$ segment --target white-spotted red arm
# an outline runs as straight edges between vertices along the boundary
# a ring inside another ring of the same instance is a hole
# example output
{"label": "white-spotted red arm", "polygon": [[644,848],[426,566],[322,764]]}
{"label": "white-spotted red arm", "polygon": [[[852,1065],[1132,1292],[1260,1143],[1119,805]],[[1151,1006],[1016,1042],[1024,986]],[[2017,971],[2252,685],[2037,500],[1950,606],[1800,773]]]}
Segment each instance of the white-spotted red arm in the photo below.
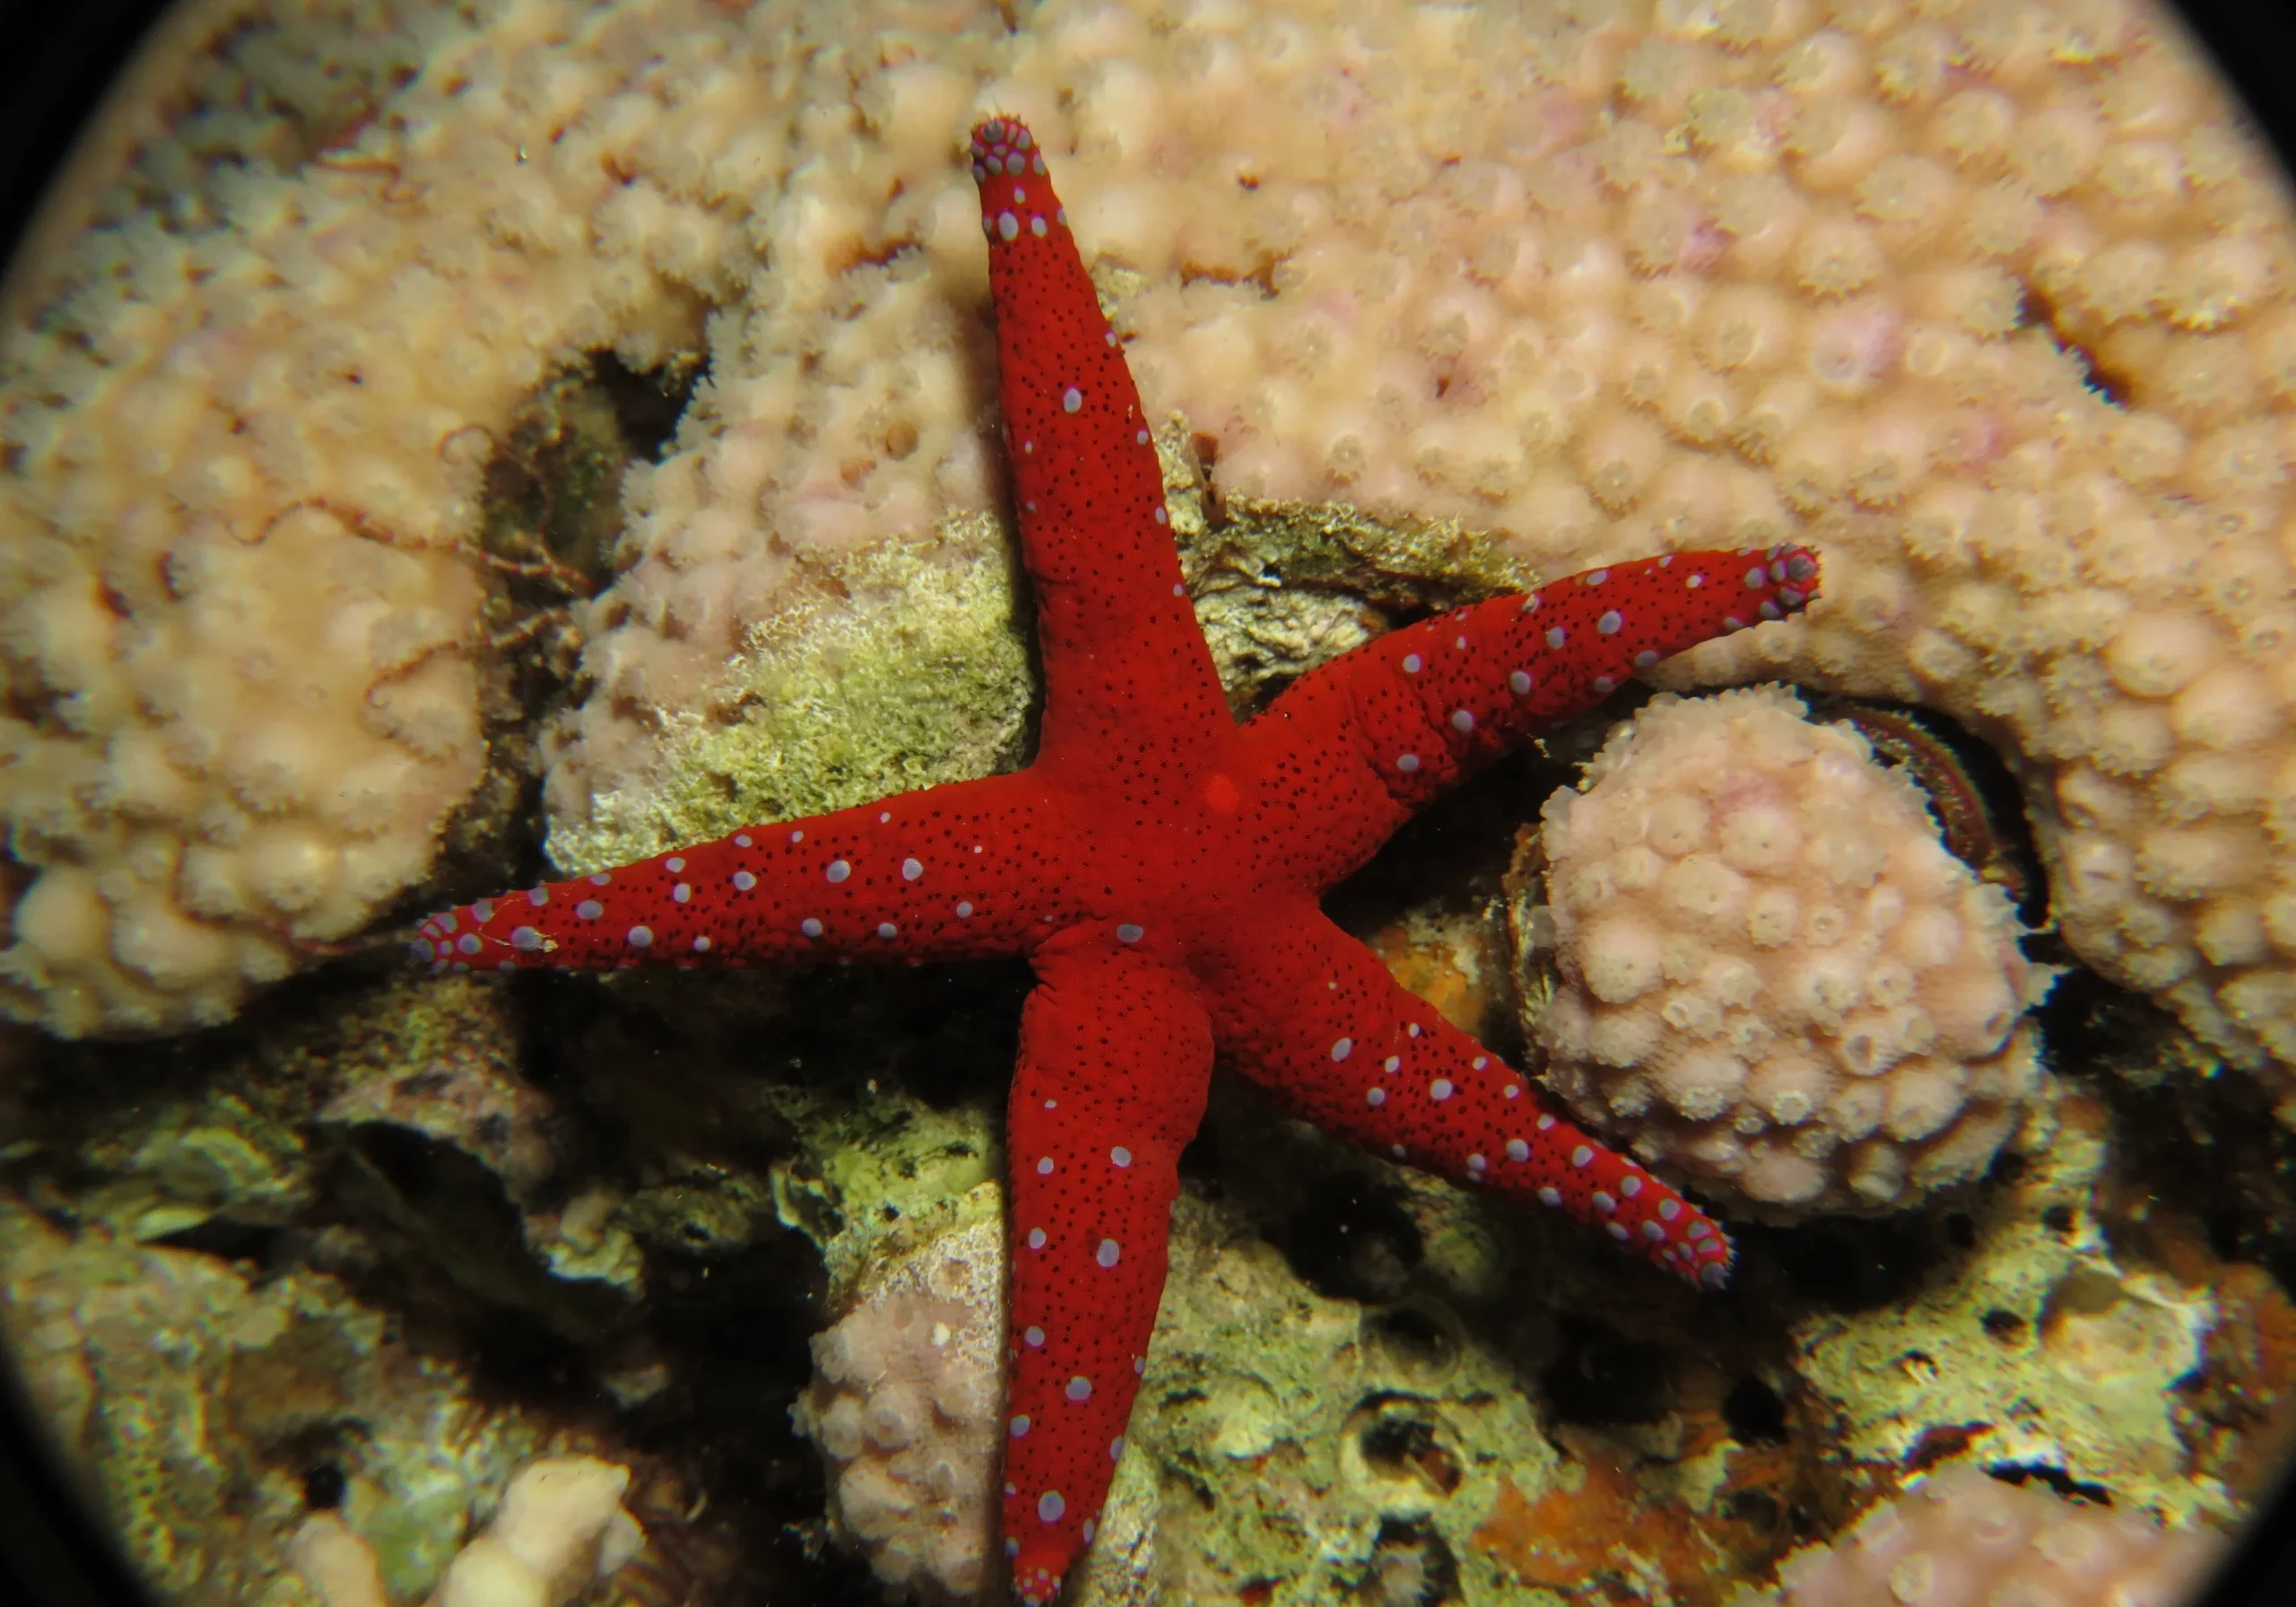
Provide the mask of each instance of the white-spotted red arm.
{"label": "white-spotted red arm", "polygon": [[1034,777],[1025,772],[921,790],[822,816],[762,825],[617,868],[465,904],[423,921],[416,951],[438,967],[455,969],[613,969],[646,964],[699,966],[838,958],[917,960],[994,957],[1024,951],[1073,910],[1061,901],[1057,847],[1065,835]]}
{"label": "white-spotted red arm", "polygon": [[1186,595],[1163,499],[1161,473],[1134,380],[1098,301],[1033,137],[1017,120],[994,119],[974,129],[972,143],[996,322],[1000,397],[1022,560],[1032,581],[1046,690],[1041,760],[1075,787],[1168,799],[1184,781],[1175,754],[1202,748],[1228,719],[1226,703]]}
{"label": "white-spotted red arm", "polygon": [[1595,707],[1629,679],[1701,642],[1798,612],[1817,592],[1819,560],[1805,547],[1692,552],[1623,562],[1562,578],[1526,595],[1510,595],[1454,610],[1378,638],[1300,677],[1253,725],[1272,731],[1279,763],[1304,777],[1321,815],[1323,842],[1339,856],[1309,873],[1329,882],[1354,868],[1405,818],[1445,789],[1521,743]]}
{"label": "white-spotted red arm", "polygon": [[1215,1029],[1231,1064],[1305,1117],[1377,1153],[1459,1180],[1535,1200],[1581,1221],[1693,1285],[1718,1289],[1728,1278],[1733,1255],[1728,1239],[1706,1215],[1639,1165],[1605,1147],[1557,1114],[1533,1082],[1397,984],[1375,955],[1320,916],[1282,910],[1238,930],[1211,964]]}
{"label": "white-spotted red arm", "polygon": [[1021,1055],[1006,1120],[1012,1304],[1003,1526],[1015,1593],[1024,1603],[1048,1603],[1094,1532],[1139,1383],[1164,1282],[1170,1205],[1178,1190],[1177,1158],[1200,1122],[1214,1047],[1205,1006],[1193,980],[1135,951],[1079,936],[1053,943],[1035,957],[1039,983],[1023,1009]]}

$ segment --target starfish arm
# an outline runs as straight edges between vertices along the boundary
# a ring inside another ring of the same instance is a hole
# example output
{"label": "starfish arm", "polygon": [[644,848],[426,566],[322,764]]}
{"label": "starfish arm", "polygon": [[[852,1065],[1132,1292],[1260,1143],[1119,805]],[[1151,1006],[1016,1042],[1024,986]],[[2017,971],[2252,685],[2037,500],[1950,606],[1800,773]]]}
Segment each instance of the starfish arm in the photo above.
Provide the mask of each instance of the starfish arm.
{"label": "starfish arm", "polygon": [[972,149],[988,249],[999,356],[1000,398],[1023,561],[1032,581],[1046,687],[1040,760],[1081,785],[1137,797],[1164,797],[1179,780],[1172,760],[1230,726],[1227,706],[1184,587],[1163,499],[1161,476],[1134,380],[1106,321],[1033,138],[1019,121],[998,118],[975,128]]}
{"label": "starfish arm", "polygon": [[1622,1245],[1692,1283],[1718,1289],[1726,1280],[1734,1255],[1728,1239],[1712,1221],[1667,1185],[1558,1116],[1533,1082],[1396,983],[1378,958],[1311,908],[1269,911],[1255,926],[1230,937],[1207,980],[1213,987],[1214,1031],[1235,1065],[1310,1121],[1370,1150],[1455,1179],[1529,1197],[1606,1232]]}
{"label": "starfish arm", "polygon": [[[1517,744],[1596,706],[1634,674],[1704,641],[1800,611],[1817,589],[1819,560],[1806,548],[1689,552],[1614,565],[1560,579],[1526,596],[1511,595],[1455,610],[1375,638],[1302,677],[1246,730],[1247,744],[1265,744],[1261,763],[1298,776],[1297,784],[1262,792],[1280,810],[1311,798],[1327,861],[1309,873],[1323,886],[1353,870],[1416,808]],[[1294,832],[1292,843],[1319,840]]]}
{"label": "starfish arm", "polygon": [[1133,951],[1076,937],[1058,939],[1035,957],[1039,983],[1023,1011],[1020,1062],[1007,1116],[1012,1282],[1009,1396],[1002,1524],[1016,1594],[1027,1603],[1048,1602],[1095,1531],[1140,1377],[1165,1277],[1170,1208],[1178,1188],[1176,1160],[1201,1120],[1213,1049],[1207,1013],[1192,980]]}
{"label": "starfish arm", "polygon": [[688,967],[831,958],[925,960],[1022,954],[1041,938],[1063,823],[1028,771],[920,790],[825,815],[756,827],[617,868],[462,905],[422,921],[416,951],[441,969],[614,969],[657,962]]}

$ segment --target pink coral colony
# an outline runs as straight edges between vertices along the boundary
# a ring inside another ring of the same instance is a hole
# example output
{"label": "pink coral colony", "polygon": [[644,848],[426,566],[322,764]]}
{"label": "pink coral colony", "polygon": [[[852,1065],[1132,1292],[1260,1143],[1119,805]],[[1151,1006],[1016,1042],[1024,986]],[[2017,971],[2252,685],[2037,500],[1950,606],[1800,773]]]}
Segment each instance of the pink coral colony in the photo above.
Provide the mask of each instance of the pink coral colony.
{"label": "pink coral colony", "polygon": [[1378,959],[1325,919],[1316,901],[1427,801],[1525,738],[1593,706],[1631,675],[1699,642],[1799,611],[1816,587],[1818,560],[1803,547],[1683,552],[1594,570],[1395,630],[1300,679],[1257,719],[1233,722],[1181,582],[1153,448],[1126,359],[1101,313],[1031,134],[1009,117],[981,124],[971,142],[996,316],[1005,447],[1047,681],[1040,752],[1024,770],[745,830],[621,868],[467,905],[424,922],[420,953],[451,969],[734,965],[836,958],[917,961],[1026,954],[1036,969],[1007,1118],[1012,1304],[1003,1532],[1019,1599],[1046,1603],[1092,1536],[1127,1423],[1161,1289],[1178,1154],[1197,1125],[1215,1053],[1332,1131],[1431,1171],[1540,1199],[1695,1284],[1718,1288],[1732,1264],[1728,1240],[1675,1191],[1561,1118],[1529,1081],[1394,982]]}

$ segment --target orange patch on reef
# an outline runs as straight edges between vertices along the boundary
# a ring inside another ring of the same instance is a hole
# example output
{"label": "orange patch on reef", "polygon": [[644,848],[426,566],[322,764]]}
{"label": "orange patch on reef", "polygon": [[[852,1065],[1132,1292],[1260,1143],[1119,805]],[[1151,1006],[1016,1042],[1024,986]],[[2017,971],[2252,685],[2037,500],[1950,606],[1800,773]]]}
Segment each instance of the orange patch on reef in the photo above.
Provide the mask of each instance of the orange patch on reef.
{"label": "orange patch on reef", "polygon": [[1398,921],[1366,936],[1365,942],[1378,954],[1401,986],[1431,1003],[1448,1023],[1475,1036],[1486,1036],[1492,1029],[1493,1012],[1499,1004],[1490,982],[1505,975],[1505,960],[1488,951],[1480,955],[1480,977],[1462,965],[1460,954],[1446,933],[1431,941],[1414,940],[1407,922]]}
{"label": "orange patch on reef", "polygon": [[1576,1490],[1552,1490],[1533,1501],[1503,1478],[1492,1509],[1471,1534],[1472,1542],[1513,1571],[1525,1584],[1553,1591],[1573,1602],[1617,1607],[1664,1599],[1683,1607],[1714,1607],[1731,1573],[1726,1551],[1707,1530],[1709,1521],[1675,1503],[1650,1497],[1639,1488],[1613,1449],[1593,1436],[1562,1431],[1585,1475]]}
{"label": "orange patch on reef", "polygon": [[[1791,1426],[1786,1438],[1752,1443],[1735,1442],[1719,1412],[1721,1374],[1694,1366],[1681,1378],[1679,1438],[1657,1459],[1600,1430],[1571,1424],[1557,1427],[1554,1438],[1582,1474],[1576,1489],[1552,1490],[1533,1500],[1503,1478],[1492,1508],[1470,1536],[1472,1543],[1529,1585],[1544,1588],[1581,1607],[1721,1607],[1741,1584],[1766,1585],[1782,1554],[1812,1537],[1811,1527],[1828,1532],[1839,1525],[1854,1496],[1811,1455],[1804,1429]],[[1654,1485],[1675,1469],[1729,1441],[1725,1476],[1709,1500],[1695,1509]]]}

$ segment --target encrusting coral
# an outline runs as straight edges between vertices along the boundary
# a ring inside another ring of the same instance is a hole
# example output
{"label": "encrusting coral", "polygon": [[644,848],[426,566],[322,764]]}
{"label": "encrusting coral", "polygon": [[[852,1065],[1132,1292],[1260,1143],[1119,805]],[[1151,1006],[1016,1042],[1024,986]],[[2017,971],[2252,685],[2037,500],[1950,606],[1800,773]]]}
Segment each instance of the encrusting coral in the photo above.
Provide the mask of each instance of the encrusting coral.
{"label": "encrusting coral", "polygon": [[[588,1457],[561,1456],[534,1461],[513,1477],[491,1523],[450,1563],[429,1603],[430,1607],[569,1607],[637,1554],[644,1543],[643,1532],[620,1502],[630,1483],[629,1469]],[[289,1542],[290,1561],[330,1607],[390,1607],[376,1558],[367,1542],[330,1510],[311,1515]]]}
{"label": "encrusting coral", "polygon": [[1963,1464],[1927,1478],[1897,1499],[1877,1505],[1836,1542],[1798,1551],[1780,1566],[1777,1590],[1736,1592],[1730,1607],[2178,1607],[2196,1596],[2222,1548],[2222,1536],[2205,1529],[2167,1533],[2146,1518],[2075,1504],[2042,1490],[2006,1484]]}
{"label": "encrusting coral", "polygon": [[996,1524],[992,1484],[999,1444],[1004,1313],[1003,1221],[993,1215],[891,1257],[868,1273],[845,1316],[813,1340],[815,1379],[792,1412],[796,1427],[816,1443],[831,1470],[831,1521],[846,1542],[864,1551],[883,1583],[908,1599],[938,1603],[971,1601],[987,1579]]}
{"label": "encrusting coral", "polygon": [[1689,1177],[1701,1192],[1776,1212],[1901,1207],[1983,1170],[2041,1077],[2031,1027],[2018,1018],[2045,991],[2052,972],[2023,959],[2007,896],[1952,857],[1913,783],[1875,762],[1865,738],[1845,725],[1813,724],[1790,691],[1766,685],[1695,699],[1662,695],[1612,735],[1581,783],[1548,799],[1543,835],[1551,899],[1544,919],[1561,977],[1535,1026],[1552,1057],[1545,1081],[1598,1130],[1622,1134],[1640,1160]]}
{"label": "encrusting coral", "polygon": [[1831,601],[1775,646],[1705,648],[1699,678],[1789,678],[1927,704],[1963,720],[2021,767],[2063,930],[2088,964],[2156,995],[2234,1059],[2296,1064],[2296,846],[2289,842],[2295,625],[2283,530],[2296,363],[2286,197],[2173,24],[2135,0],[1683,4],[1591,0],[1532,7],[1044,5],[1015,30],[987,0],[718,8],[664,0],[607,11],[513,0],[437,26],[425,68],[319,158],[286,175],[234,172],[204,222],[133,213],[83,238],[56,297],[30,299],[8,337],[6,432],[18,469],[0,499],[10,689],[11,845],[36,875],[17,908],[9,1007],[67,1031],[118,1030],[213,1018],[293,962],[291,940],[351,931],[424,873],[435,832],[480,764],[466,647],[482,588],[445,543],[469,534],[487,441],[548,367],[611,346],[639,364],[706,339],[710,372],[666,457],[628,482],[628,569],[584,616],[595,691],[560,730],[548,793],[561,859],[586,868],[659,847],[644,801],[700,731],[744,711],[714,693],[804,553],[929,531],[994,501],[982,416],[982,280],[950,130],[989,107],[1025,114],[1074,175],[1078,230],[1154,417],[1184,416],[1224,500],[1344,499],[1380,516],[1459,518],[1556,574],[1653,546],[1811,541],[1835,568]]}

